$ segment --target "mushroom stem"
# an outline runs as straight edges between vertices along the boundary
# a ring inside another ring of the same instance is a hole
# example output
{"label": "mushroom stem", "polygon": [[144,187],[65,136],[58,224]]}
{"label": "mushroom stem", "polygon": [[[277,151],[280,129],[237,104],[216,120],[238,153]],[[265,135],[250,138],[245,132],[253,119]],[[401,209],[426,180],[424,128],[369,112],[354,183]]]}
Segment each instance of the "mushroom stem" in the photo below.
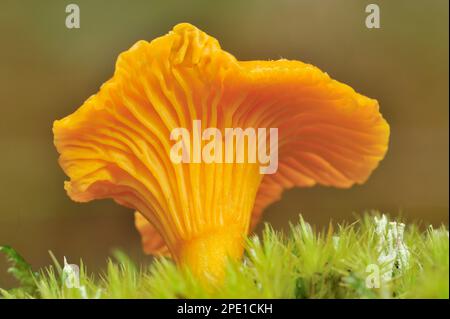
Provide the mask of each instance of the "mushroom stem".
{"label": "mushroom stem", "polygon": [[221,228],[212,230],[187,241],[180,243],[176,248],[177,251],[173,254],[176,258],[179,265],[188,267],[192,271],[194,276],[200,279],[203,279],[208,282],[219,282],[223,279],[224,275],[225,266],[228,259],[233,260],[237,260],[242,256],[244,240],[243,234],[247,232],[241,228],[241,225],[231,225],[221,226]]}

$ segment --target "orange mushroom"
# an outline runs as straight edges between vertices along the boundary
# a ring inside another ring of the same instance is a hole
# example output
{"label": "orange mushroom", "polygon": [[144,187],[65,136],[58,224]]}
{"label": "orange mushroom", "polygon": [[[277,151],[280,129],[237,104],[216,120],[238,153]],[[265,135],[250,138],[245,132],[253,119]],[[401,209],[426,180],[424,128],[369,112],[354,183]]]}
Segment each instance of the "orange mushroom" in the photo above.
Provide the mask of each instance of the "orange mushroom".
{"label": "orange mushroom", "polygon": [[[222,278],[226,256],[237,259],[242,255],[244,239],[266,206],[279,199],[283,190],[288,188],[312,186],[316,184],[345,188],[364,183],[386,153],[389,137],[389,126],[380,113],[377,101],[356,93],[352,88],[334,80],[314,66],[297,61],[238,61],[230,54],[222,50],[217,40],[189,24],[178,24],[166,35],[149,42],[140,41],[119,56],[114,75],[74,113],[53,124],[54,142],[60,155],[59,163],[71,180],[64,184],[68,194],[74,201],[85,202],[95,199],[111,198],[120,204],[141,212],[136,214],[136,225],[142,235],[144,250],[148,253],[170,254],[179,265],[187,265],[199,277]],[[278,169],[275,174],[261,175],[258,163],[174,163],[170,158],[170,150],[173,145],[170,134],[173,129],[181,127],[192,131],[193,120],[201,120],[205,127],[223,129],[231,127],[252,128],[279,128]]]}

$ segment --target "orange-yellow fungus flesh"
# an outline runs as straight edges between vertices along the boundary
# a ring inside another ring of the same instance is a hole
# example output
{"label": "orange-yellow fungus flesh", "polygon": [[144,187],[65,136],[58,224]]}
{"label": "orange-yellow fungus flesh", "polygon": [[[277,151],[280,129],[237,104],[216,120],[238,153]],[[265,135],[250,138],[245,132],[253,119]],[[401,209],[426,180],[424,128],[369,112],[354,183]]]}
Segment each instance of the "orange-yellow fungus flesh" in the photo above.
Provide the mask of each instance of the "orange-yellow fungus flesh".
{"label": "orange-yellow fungus flesh", "polygon": [[[119,56],[114,75],[74,113],[54,123],[54,141],[60,156],[59,163],[70,179],[65,185],[68,195],[75,201],[85,202],[96,199],[111,198],[120,204],[140,212],[136,217],[136,225],[142,236],[146,253],[171,254],[180,265],[186,265],[200,277],[222,278],[226,257],[239,258],[242,254],[244,238],[265,207],[280,198],[285,188],[311,186],[317,184],[345,188],[357,183],[364,183],[386,153],[389,139],[389,126],[380,113],[377,101],[358,94],[350,87],[334,80],[314,66],[297,61],[239,61],[221,49],[217,41],[192,25],[184,23],[178,25],[168,34],[150,42],[140,41]],[[258,163],[173,163],[170,158],[170,150],[174,142],[170,140],[170,132],[175,128],[184,127],[191,131],[193,120],[201,120],[204,128],[279,128],[279,170],[273,175],[260,175]]]}

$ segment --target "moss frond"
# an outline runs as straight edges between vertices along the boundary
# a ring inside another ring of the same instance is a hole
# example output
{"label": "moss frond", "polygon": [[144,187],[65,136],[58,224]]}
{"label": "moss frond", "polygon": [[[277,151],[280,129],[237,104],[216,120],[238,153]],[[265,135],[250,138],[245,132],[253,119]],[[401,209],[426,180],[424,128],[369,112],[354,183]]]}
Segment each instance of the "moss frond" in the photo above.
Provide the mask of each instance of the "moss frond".
{"label": "moss frond", "polygon": [[267,224],[262,235],[248,238],[244,256],[240,262],[228,261],[225,278],[220,285],[208,286],[198,281],[188,269],[180,269],[168,258],[157,258],[148,266],[137,266],[124,252],[114,251],[113,258],[108,260],[104,272],[96,276],[88,272],[81,260],[78,266],[77,285],[67,285],[66,262],[63,268],[52,254],[53,264],[34,273],[25,260],[10,247],[2,247],[0,251],[6,254],[11,262],[10,272],[18,279],[20,287],[8,290],[0,289],[0,295],[4,298],[449,298],[449,230],[443,226],[437,229],[430,227],[423,233],[415,224],[406,226],[398,221],[393,221],[377,213],[367,214],[352,224],[331,225],[325,230],[317,231],[300,216],[299,222],[292,225],[288,234],[277,233]]}

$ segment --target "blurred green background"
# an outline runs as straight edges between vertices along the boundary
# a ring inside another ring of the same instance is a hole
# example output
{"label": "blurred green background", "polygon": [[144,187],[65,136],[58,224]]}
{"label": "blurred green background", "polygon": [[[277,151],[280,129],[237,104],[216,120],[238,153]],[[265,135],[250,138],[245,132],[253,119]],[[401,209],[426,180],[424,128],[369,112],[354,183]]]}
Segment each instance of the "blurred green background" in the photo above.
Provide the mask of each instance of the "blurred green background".
{"label": "blurred green background", "polygon": [[[390,149],[385,159],[366,184],[346,190],[319,187],[308,189],[294,189],[285,193],[282,200],[267,209],[263,219],[278,229],[286,229],[289,221],[296,221],[299,213],[319,228],[331,221],[355,220],[354,214],[373,209],[437,225],[448,222],[449,196],[449,180],[448,11],[448,0],[414,1],[376,1],[381,10],[381,29],[365,28],[365,6],[373,1],[352,0],[305,1],[139,1],[10,1],[0,0],[0,244],[9,244],[25,256],[36,268],[50,263],[48,249],[76,264],[81,256],[91,270],[102,268],[113,247],[122,248],[138,261],[150,261],[141,253],[138,235],[134,228],[132,212],[109,201],[98,201],[86,204],[73,203],[63,191],[64,174],[58,165],[51,130],[52,122],[74,111],[112,75],[117,55],[142,38],[149,40],[166,33],[178,22],[189,22],[219,39],[223,48],[242,60],[287,58],[300,60],[314,64],[335,78],[352,86],[359,92],[379,100],[382,113],[391,125]],[[78,4],[81,12],[81,29],[65,28],[65,6],[72,2]],[[0,256],[0,287],[8,287],[14,284],[6,275],[6,264]]]}

